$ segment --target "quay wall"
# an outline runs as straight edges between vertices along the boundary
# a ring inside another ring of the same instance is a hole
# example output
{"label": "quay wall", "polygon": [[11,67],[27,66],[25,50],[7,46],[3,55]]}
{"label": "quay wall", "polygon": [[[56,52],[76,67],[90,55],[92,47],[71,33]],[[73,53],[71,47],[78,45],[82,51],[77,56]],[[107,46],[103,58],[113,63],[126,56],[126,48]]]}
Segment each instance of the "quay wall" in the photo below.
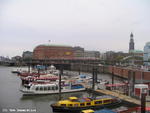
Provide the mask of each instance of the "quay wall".
{"label": "quay wall", "polygon": [[[77,71],[88,72],[92,73],[93,69],[93,65],[77,64],[71,64],[71,68],[69,68],[73,71]],[[98,73],[110,73],[109,70],[109,66],[99,66],[95,67],[97,68]]]}
{"label": "quay wall", "polygon": [[[135,73],[135,79],[138,80],[142,80],[140,79],[147,81],[149,81],[150,79],[150,71],[145,71],[138,69],[133,69],[125,67],[109,66],[97,66],[97,69],[98,73],[104,73],[113,74],[119,77],[123,78],[128,79],[129,73],[129,71],[134,71]],[[76,64],[72,64],[71,66],[71,70],[73,71],[77,71],[88,72],[92,73],[93,65],[86,65],[82,64],[84,65],[80,64],[81,65]]]}
{"label": "quay wall", "polygon": [[140,70],[136,69],[133,69],[122,67],[109,66],[108,71],[109,69],[109,73],[113,73],[115,75],[120,76],[118,77],[128,78],[129,71],[134,71],[135,73],[135,79],[140,80],[141,79],[146,80],[150,80],[150,71],[143,71],[139,69]]}

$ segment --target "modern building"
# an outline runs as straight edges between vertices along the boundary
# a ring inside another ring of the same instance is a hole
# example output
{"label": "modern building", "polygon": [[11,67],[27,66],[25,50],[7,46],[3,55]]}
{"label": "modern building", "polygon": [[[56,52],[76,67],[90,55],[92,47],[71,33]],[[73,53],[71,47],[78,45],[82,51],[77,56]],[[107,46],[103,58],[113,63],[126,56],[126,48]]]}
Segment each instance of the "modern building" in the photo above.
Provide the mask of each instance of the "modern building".
{"label": "modern building", "polygon": [[[147,42],[145,46],[144,47],[144,55],[143,60],[147,62],[144,62],[144,64],[150,66],[150,42]],[[149,61],[149,62],[148,63],[148,61]]]}
{"label": "modern building", "polygon": [[77,58],[84,58],[84,48],[77,46],[73,48],[74,50],[74,57]]}
{"label": "modern building", "polygon": [[12,60],[8,57],[0,56],[0,61],[3,61],[1,62],[5,61],[9,61]]}
{"label": "modern building", "polygon": [[98,51],[84,51],[84,58],[87,59],[100,59],[100,52]]}
{"label": "modern building", "polygon": [[44,59],[70,59],[74,58],[74,52],[73,47],[64,45],[58,45],[46,44],[42,44],[44,45],[39,45],[36,47],[35,48],[33,52],[33,59],[39,59],[37,60]]}
{"label": "modern building", "polygon": [[13,61],[21,61],[22,59],[22,57],[20,56],[15,56],[10,59]]}
{"label": "modern building", "polygon": [[134,49],[134,43],[133,34],[131,32],[130,36],[129,49],[129,53],[131,53]]}
{"label": "modern building", "polygon": [[22,58],[25,59],[32,59],[33,53],[33,52],[28,51],[24,51],[22,55]]}
{"label": "modern building", "polygon": [[111,60],[109,61],[113,60],[111,61],[116,60],[120,60],[125,57],[128,56],[128,53],[124,53],[121,51],[117,52],[113,51],[106,51],[108,52],[104,53],[104,60]]}

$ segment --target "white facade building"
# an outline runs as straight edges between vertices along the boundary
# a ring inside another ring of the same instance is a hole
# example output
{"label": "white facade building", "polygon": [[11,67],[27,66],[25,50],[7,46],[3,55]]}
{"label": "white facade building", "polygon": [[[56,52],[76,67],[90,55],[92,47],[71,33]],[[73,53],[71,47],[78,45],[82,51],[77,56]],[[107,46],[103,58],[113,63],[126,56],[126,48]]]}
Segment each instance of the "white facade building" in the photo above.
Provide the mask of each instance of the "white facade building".
{"label": "white facade building", "polygon": [[143,56],[144,60],[145,61],[149,61],[149,62],[144,62],[144,64],[150,66],[150,46],[150,42],[147,42],[145,46],[144,47],[144,58]]}

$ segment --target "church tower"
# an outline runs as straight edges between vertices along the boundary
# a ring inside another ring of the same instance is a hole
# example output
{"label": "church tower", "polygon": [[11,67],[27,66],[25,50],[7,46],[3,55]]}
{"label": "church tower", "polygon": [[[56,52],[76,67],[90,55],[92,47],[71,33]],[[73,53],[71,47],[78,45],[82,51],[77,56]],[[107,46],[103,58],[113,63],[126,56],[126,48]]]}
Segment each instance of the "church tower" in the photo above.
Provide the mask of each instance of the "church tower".
{"label": "church tower", "polygon": [[133,52],[134,48],[134,43],[133,34],[131,32],[130,36],[129,49],[129,53]]}

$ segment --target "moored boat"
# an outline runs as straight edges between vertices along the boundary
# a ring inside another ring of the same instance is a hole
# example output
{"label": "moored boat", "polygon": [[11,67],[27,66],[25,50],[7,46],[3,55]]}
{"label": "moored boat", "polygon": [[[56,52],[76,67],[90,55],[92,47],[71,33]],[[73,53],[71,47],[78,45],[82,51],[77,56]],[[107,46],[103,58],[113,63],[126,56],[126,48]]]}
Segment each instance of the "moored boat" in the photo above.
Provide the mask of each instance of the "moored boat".
{"label": "moored boat", "polygon": [[104,95],[105,96],[101,96],[94,98],[85,98],[79,99],[76,97],[69,97],[69,99],[67,100],[62,100],[57,102],[53,104],[51,104],[51,106],[53,110],[53,112],[80,112],[81,110],[92,109],[100,109],[106,107],[113,106],[118,104],[122,101],[121,100],[117,98],[112,96]]}
{"label": "moored boat", "polygon": [[54,81],[58,80],[58,76],[47,74],[48,76],[43,75],[38,77],[31,76],[25,77],[20,77],[20,78],[22,81],[22,85],[26,84],[30,84],[28,83],[41,80],[46,81]]}
{"label": "moored boat", "polygon": [[[20,89],[21,93],[22,91],[24,95],[39,95],[54,94],[58,94],[59,92],[59,87],[58,82],[48,82],[42,81],[44,82],[30,82],[30,83],[26,85],[22,85]],[[61,88],[61,92],[64,93],[74,92],[83,91],[85,90],[84,86],[80,84],[75,84],[71,85],[67,86],[69,85],[62,85]]]}

